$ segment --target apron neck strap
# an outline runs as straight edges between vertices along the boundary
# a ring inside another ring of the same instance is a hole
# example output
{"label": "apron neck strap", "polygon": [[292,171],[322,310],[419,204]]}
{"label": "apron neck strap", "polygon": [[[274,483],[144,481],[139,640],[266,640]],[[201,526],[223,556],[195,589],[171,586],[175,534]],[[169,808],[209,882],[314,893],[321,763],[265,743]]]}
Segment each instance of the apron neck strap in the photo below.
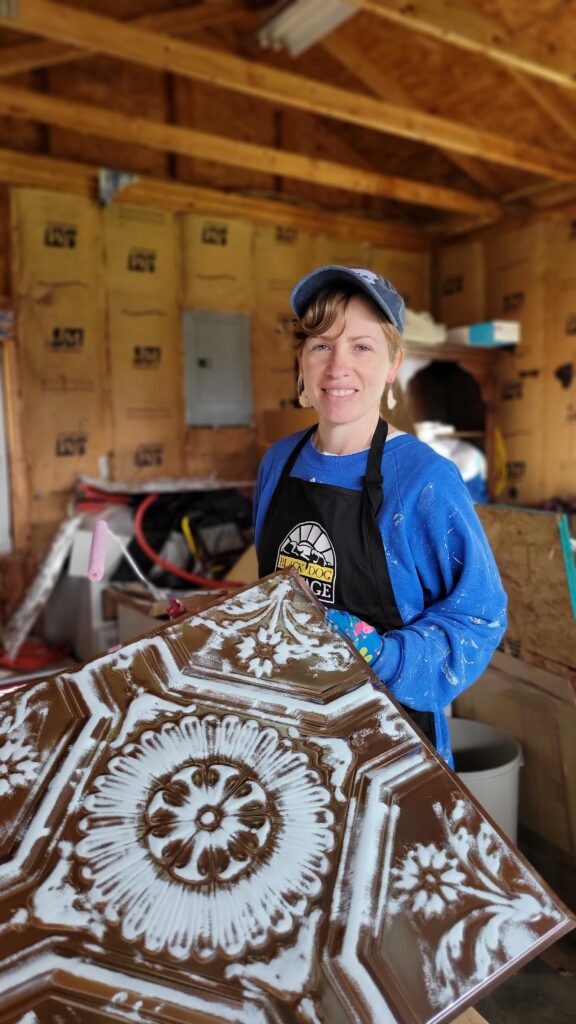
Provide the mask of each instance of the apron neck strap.
{"label": "apron neck strap", "polygon": [[300,452],[308,440],[312,435],[318,426],[315,424],[305,432],[290,454],[284,466],[282,473],[282,478],[288,478]]}
{"label": "apron neck strap", "polygon": [[388,432],[388,423],[380,417],[371,442],[367,465],[366,474],[363,481],[363,488],[366,493],[375,516],[379,514],[383,501],[383,479],[381,469],[383,451]]}

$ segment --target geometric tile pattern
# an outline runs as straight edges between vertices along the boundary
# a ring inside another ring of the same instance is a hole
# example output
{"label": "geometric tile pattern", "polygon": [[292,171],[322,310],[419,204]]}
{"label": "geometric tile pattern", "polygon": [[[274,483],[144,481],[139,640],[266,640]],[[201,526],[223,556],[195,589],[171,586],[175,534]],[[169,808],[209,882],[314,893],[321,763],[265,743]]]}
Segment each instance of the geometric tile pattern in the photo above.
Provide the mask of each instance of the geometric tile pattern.
{"label": "geometric tile pattern", "polygon": [[274,1024],[382,1024],[440,1022],[453,1018],[514,969],[573,927],[569,914],[438,757],[390,697],[372,687],[370,670],[349,643],[325,626],[323,608],[290,571],[274,575],[87,666],[0,697],[0,1020],[6,1024],[97,1024],[102,1021]]}

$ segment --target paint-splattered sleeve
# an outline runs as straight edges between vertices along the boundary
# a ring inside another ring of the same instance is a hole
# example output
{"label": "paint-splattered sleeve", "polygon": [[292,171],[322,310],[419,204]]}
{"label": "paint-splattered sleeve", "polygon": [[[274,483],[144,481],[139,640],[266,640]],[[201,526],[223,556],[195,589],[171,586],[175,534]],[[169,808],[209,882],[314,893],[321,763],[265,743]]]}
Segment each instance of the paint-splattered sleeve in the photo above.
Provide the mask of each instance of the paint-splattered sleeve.
{"label": "paint-splattered sleeve", "polygon": [[422,594],[422,608],[407,620],[404,628],[386,633],[382,653],[372,667],[390,691],[402,704],[417,710],[436,711],[444,707],[480,676],[503,635],[506,624],[506,597],[493,556],[467,490],[456,468],[444,459],[436,459],[419,469],[398,476],[398,490],[402,503],[407,542]]}

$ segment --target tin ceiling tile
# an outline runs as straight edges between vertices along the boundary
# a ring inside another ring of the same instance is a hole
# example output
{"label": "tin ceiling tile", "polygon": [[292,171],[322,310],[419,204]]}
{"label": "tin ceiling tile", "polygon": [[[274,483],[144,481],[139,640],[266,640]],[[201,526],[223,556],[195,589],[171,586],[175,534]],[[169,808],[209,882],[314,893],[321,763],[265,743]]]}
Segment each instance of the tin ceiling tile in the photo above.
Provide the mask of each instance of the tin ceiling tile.
{"label": "tin ceiling tile", "polygon": [[325,626],[323,610],[294,575],[279,573],[81,669],[0,698],[0,1019],[7,1024],[93,1024],[104,1020],[328,1024],[436,1024],[449,1020],[574,925],[569,914],[390,699],[371,685],[371,672],[351,646]]}

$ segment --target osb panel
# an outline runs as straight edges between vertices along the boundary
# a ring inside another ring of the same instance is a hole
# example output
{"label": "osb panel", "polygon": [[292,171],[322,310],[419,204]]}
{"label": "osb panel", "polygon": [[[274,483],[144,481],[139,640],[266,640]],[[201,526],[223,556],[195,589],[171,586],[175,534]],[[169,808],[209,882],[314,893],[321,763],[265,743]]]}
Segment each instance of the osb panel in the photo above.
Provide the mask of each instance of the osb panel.
{"label": "osb panel", "polygon": [[0,924],[0,1011],[6,1024],[34,1016],[46,1023],[135,1018],[196,1024],[209,1020],[242,1024],[394,1024],[443,1024],[573,926],[569,915],[386,694],[371,687],[371,672],[352,646],[330,630],[310,591],[290,574],[275,574],[84,668],[0,697],[0,733],[5,767],[0,784]]}
{"label": "osb panel", "polygon": [[[566,136],[526,95],[501,65],[457,46],[446,46],[424,34],[413,32],[385,20],[362,13],[345,24],[340,30],[342,36],[361,43],[366,59],[384,67],[397,82],[406,89],[419,107],[432,113],[503,135],[510,135],[537,145],[549,144],[569,152],[571,145]],[[405,142],[398,140],[399,153],[404,152]]]}
{"label": "osb panel", "polygon": [[478,512],[496,559],[508,597],[508,629],[503,643],[504,649],[523,660],[557,671],[567,667],[573,672],[576,668],[576,632],[569,588],[576,583],[576,569],[573,563],[569,571],[563,549],[559,529],[561,518],[560,514],[501,507],[478,506]]}
{"label": "osb panel", "polygon": [[556,0],[532,0],[528,6],[521,0],[475,0],[475,5],[486,17],[505,26],[514,32],[521,33],[524,38],[541,46],[551,42],[551,54],[561,46],[562,51],[576,53],[576,40],[575,36],[576,20],[573,6]]}
{"label": "osb panel", "polygon": [[[102,57],[95,57],[83,61],[52,67],[47,72],[50,90],[53,94],[80,103],[86,103],[130,115],[144,116],[152,121],[169,121],[165,77],[162,73],[130,63],[125,63]],[[68,131],[57,127],[50,127],[50,150],[53,156],[94,163],[101,166],[159,176],[165,175],[168,165],[168,155],[153,150]]]}
{"label": "osb panel", "polygon": [[[210,133],[270,146],[275,144],[275,115],[272,106],[256,99],[181,78],[175,78],[173,85],[174,116],[178,123]],[[178,156],[175,160],[179,179],[215,188],[243,190],[275,190],[275,179],[274,175],[236,168],[213,162]]]}

